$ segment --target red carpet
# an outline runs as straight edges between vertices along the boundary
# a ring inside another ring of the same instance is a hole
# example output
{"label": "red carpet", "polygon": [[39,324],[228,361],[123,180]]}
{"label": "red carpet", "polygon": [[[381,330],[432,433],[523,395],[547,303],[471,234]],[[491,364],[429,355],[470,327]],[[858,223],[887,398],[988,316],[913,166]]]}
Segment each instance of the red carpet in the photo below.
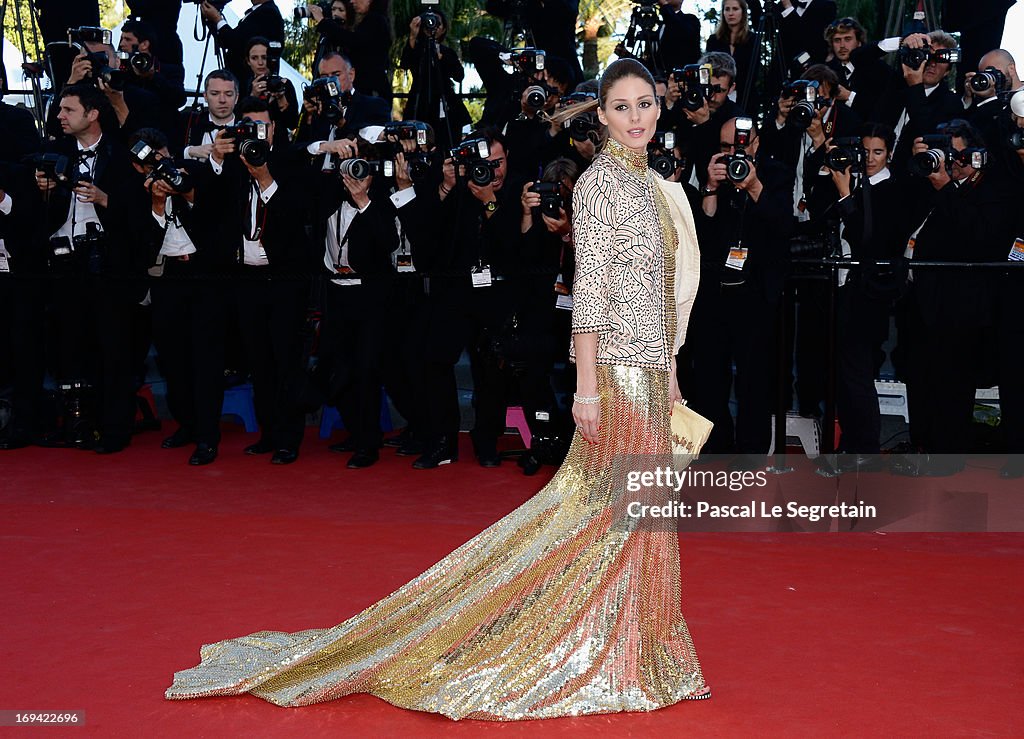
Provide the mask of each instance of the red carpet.
{"label": "red carpet", "polygon": [[664,736],[684,733],[705,736],[1024,736],[1020,697],[1024,681],[1024,536],[1015,534],[690,534],[681,536],[685,613],[714,696],[710,701],[687,702],[655,712],[512,724],[460,721],[398,709],[365,694],[303,709],[282,709],[251,697],[172,702],[162,699],[173,672],[196,664],[200,644],[264,629],[293,630],[334,625],[387,594],[533,494],[552,471],[526,479],[511,462],[496,470],[479,469],[465,443],[462,463],[418,473],[389,449],[372,469],[351,471],[311,433],[298,463],[283,469],[240,453],[251,438],[229,426],[217,463],[199,470],[185,465],[190,450],[161,451],[156,434],[139,437],[129,450],[112,458],[70,450],[27,449],[0,456],[0,547],[3,606],[0,646],[0,710],[85,710],[86,727],[33,731],[56,736],[312,736],[561,735]]}

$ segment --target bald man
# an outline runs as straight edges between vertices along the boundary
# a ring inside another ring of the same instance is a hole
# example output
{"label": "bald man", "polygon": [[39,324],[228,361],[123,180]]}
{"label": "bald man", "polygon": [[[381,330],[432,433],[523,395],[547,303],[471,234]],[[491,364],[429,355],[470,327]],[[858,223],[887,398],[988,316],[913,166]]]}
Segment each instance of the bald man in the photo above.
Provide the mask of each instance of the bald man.
{"label": "bald man", "polygon": [[[1007,158],[1009,154],[1002,145],[1007,133],[1009,96],[1024,86],[1018,74],[1013,56],[1005,49],[995,49],[985,54],[978,63],[978,72],[968,72],[965,77],[963,101],[966,111],[964,117],[981,132],[989,151],[990,169],[1005,173],[1009,172]],[[974,78],[989,70],[995,70],[1003,76],[998,85],[990,84],[987,89],[979,92],[974,90],[971,83]]]}

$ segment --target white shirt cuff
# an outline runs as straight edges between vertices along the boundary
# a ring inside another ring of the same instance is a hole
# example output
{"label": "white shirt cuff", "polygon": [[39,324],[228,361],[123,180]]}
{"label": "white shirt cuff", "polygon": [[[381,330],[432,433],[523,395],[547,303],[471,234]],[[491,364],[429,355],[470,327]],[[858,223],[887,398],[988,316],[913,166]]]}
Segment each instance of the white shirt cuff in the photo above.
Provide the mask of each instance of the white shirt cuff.
{"label": "white shirt cuff", "polygon": [[221,175],[223,171],[223,163],[219,163],[214,160],[212,156],[209,158],[209,162],[213,170],[216,175]]}
{"label": "white shirt cuff", "polygon": [[786,17],[792,13],[794,12],[795,8],[791,6],[789,8],[783,9],[781,13],[782,17]]}
{"label": "white shirt cuff", "polygon": [[0,200],[0,212],[4,215],[10,215],[12,211],[13,203],[11,196],[5,192],[3,200]]}
{"label": "white shirt cuff", "polygon": [[161,228],[164,229],[167,227],[167,222],[165,217],[156,213],[154,210],[151,214]]}
{"label": "white shirt cuff", "polygon": [[882,40],[878,42],[879,49],[887,53],[898,51],[901,40],[899,37],[890,37]]}
{"label": "white shirt cuff", "polygon": [[203,157],[199,155],[195,154],[193,150],[200,147],[194,146],[186,146],[184,152],[184,157],[190,160],[203,161]]}
{"label": "white shirt cuff", "polygon": [[273,196],[277,192],[278,186],[276,181],[272,181],[270,185],[265,190],[261,191],[260,196],[264,204],[268,203]]}
{"label": "white shirt cuff", "polygon": [[414,199],[416,195],[415,191],[415,187],[410,187],[403,190],[399,190],[390,195],[390,199],[396,208],[400,208],[406,205]]}
{"label": "white shirt cuff", "polygon": [[320,146],[327,142],[323,141],[316,141],[311,143],[307,147],[307,151],[310,155],[315,156],[320,155]]}
{"label": "white shirt cuff", "polygon": [[848,96],[847,100],[845,102],[847,106],[852,107],[855,97],[857,93],[854,91],[850,90]]}
{"label": "white shirt cuff", "polygon": [[374,125],[367,126],[359,130],[359,136],[369,143],[376,143],[379,139],[385,128],[384,126]]}
{"label": "white shirt cuff", "polygon": [[226,20],[222,18],[218,23],[216,27],[216,31],[220,31],[223,27],[227,26],[228,24]]}

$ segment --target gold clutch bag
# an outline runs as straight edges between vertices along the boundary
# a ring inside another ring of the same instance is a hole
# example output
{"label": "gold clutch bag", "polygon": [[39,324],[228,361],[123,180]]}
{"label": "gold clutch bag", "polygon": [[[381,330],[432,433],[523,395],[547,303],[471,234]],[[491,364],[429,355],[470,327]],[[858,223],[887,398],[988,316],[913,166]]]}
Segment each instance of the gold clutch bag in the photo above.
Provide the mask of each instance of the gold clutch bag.
{"label": "gold clutch bag", "polygon": [[670,424],[673,455],[680,456],[698,457],[701,449],[708,439],[713,427],[713,423],[677,400],[672,407]]}

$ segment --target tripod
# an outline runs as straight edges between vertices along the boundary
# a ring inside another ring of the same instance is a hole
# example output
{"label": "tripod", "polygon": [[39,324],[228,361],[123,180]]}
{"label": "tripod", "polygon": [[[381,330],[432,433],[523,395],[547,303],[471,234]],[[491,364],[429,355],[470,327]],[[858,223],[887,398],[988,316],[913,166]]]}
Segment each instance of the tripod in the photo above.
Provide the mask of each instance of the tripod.
{"label": "tripod", "polygon": [[[22,15],[20,3],[16,0],[13,4],[14,25],[18,36],[18,44],[22,57],[22,71],[31,82],[33,99],[33,105],[37,126],[41,134],[44,132],[44,125],[45,109],[41,86],[41,81],[44,71],[43,65],[39,61],[29,62],[25,31],[25,25]],[[40,45],[40,35],[38,23],[38,13],[33,0],[27,0],[28,5],[29,21],[32,37],[34,56],[37,61],[43,57]],[[8,6],[8,0],[2,0],[0,7],[0,21],[6,22]]]}
{"label": "tripod", "polygon": [[640,4],[632,10],[629,26],[624,37],[622,45],[629,54],[638,60],[655,76],[664,75],[666,71],[661,59],[659,40],[661,25],[661,19],[653,4],[647,0],[636,0]]}
{"label": "tripod", "polygon": [[525,18],[526,3],[529,0],[512,0],[508,16],[505,20],[502,41],[502,45],[507,49],[527,47],[535,47],[536,43],[532,29]]}
{"label": "tripod", "polygon": [[[900,36],[904,35],[903,21],[907,7],[907,0],[899,0],[890,4],[886,25],[885,37]],[[919,6],[921,10],[915,12],[915,20],[918,20],[918,12],[923,13],[924,17],[919,19],[923,22],[927,30],[931,31],[938,27],[938,14],[935,8],[934,0],[914,0],[914,4]]]}
{"label": "tripod", "polygon": [[[750,110],[748,106],[751,101],[751,97],[757,88],[758,77],[761,77],[761,88],[765,95],[765,102],[771,98],[770,90],[777,88],[789,75],[779,29],[780,9],[771,3],[766,3],[765,9],[760,15],[754,35],[754,46],[739,103],[740,107],[745,111]],[[761,119],[768,106],[764,104],[764,110],[751,112],[752,116]]]}
{"label": "tripod", "polygon": [[[421,33],[420,43],[427,42],[424,49],[421,45],[422,54],[419,67],[420,88],[412,102],[413,117],[418,120],[427,121],[433,119],[433,110],[438,110],[443,121],[447,135],[447,147],[452,146],[456,143],[451,126],[450,111],[445,91],[446,85],[443,73],[439,65],[438,50],[438,42],[433,34],[428,35]],[[435,104],[435,87],[437,96],[440,104]]]}

